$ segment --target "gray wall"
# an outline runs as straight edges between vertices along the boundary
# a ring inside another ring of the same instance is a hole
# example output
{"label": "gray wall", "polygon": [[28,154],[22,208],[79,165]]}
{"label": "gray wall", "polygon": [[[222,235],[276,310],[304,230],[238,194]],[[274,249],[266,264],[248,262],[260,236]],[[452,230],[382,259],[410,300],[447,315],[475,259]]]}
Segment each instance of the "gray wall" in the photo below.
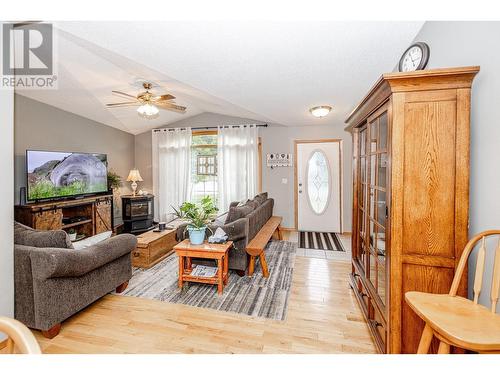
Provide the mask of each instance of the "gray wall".
{"label": "gray wall", "polygon": [[[13,91],[5,88],[0,89],[0,124],[2,124],[2,135],[0,138],[0,169],[2,172],[2,181],[0,185],[0,194],[2,198],[0,201],[0,236],[1,240],[0,251],[0,316],[14,317],[14,288],[13,265],[13,182],[14,178],[13,157],[14,131],[14,104]],[[4,339],[4,335],[0,332],[0,341]]]}
{"label": "gray wall", "polygon": [[[313,125],[305,127],[289,127],[273,125],[267,128],[259,128],[259,134],[262,138],[263,170],[262,182],[263,191],[268,191],[271,197],[275,198],[275,214],[283,217],[283,227],[294,227],[294,168],[276,168],[272,170],[265,166],[265,154],[281,152],[288,153],[294,153],[294,140],[332,138],[343,139],[343,172],[344,176],[343,185],[343,217],[344,231],[351,231],[352,188],[351,175],[351,136],[343,130],[343,123],[336,126],[321,126]],[[136,165],[145,181],[139,184],[140,188],[152,191],[151,132],[147,132],[135,136],[135,143]],[[255,120],[238,118],[211,113],[204,113],[169,125],[169,127],[194,127],[262,123]],[[311,117],[311,123],[321,122]],[[283,178],[287,178],[287,184],[282,183]]]}
{"label": "gray wall", "polygon": [[[15,182],[14,199],[15,203],[19,203],[19,188],[25,185],[25,149],[32,149],[62,151],[95,152],[108,154],[108,167],[120,175],[124,182],[121,192],[124,194],[130,192],[129,183],[125,182],[128,173],[134,166],[134,135],[125,132],[28,98],[20,95],[15,95]],[[115,220],[121,221],[120,207],[115,207]]]}
{"label": "gray wall", "polygon": [[[500,159],[500,125],[498,111],[500,100],[500,51],[496,46],[496,42],[500,33],[500,22],[426,22],[414,40],[427,42],[430,47],[430,59],[428,68],[434,68],[475,65],[480,65],[481,70],[475,79],[472,91],[471,114],[471,139],[470,224],[469,235],[488,229],[500,229],[500,175],[499,171]],[[487,260],[487,268],[484,283],[486,287],[481,295],[480,302],[490,307],[489,299],[493,256],[491,251]],[[475,253],[470,261],[469,283],[469,290],[471,293],[473,272],[475,264]]]}

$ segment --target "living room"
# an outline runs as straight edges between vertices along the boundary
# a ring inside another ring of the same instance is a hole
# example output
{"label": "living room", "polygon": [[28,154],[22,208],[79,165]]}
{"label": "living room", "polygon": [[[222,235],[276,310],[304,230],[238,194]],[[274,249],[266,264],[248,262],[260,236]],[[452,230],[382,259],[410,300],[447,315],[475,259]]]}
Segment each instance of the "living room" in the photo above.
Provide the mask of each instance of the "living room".
{"label": "living room", "polygon": [[[2,166],[13,178],[4,184],[1,234],[12,247],[0,253],[0,352],[59,354],[247,354],[500,353],[498,302],[500,282],[498,176],[491,176],[498,159],[499,132],[495,120],[500,55],[485,41],[500,33],[500,22],[458,21],[225,20],[115,21],[50,21],[54,17],[38,17],[33,21],[2,21],[4,65],[9,63],[15,77],[1,89],[2,121],[11,126],[4,141]],[[35,69],[41,87],[30,86],[20,62],[35,59],[47,67],[45,47],[50,49],[50,80]],[[52,43],[33,48],[32,34]]]}

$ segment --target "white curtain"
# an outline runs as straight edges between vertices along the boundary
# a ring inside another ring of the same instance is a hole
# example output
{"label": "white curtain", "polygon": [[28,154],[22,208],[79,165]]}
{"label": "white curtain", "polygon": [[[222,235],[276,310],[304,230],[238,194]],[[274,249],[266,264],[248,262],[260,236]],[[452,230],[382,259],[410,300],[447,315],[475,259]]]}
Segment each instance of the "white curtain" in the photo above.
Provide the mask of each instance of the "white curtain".
{"label": "white curtain", "polygon": [[191,139],[192,135],[191,128],[184,129],[164,130],[153,130],[152,135],[153,186],[155,198],[155,220],[160,221],[169,221],[174,218],[172,207],[178,208],[181,204],[189,199],[190,192],[191,154]]}
{"label": "white curtain", "polygon": [[218,204],[220,212],[227,211],[230,203],[233,201],[240,201],[254,196],[257,191],[258,144],[258,137],[257,128],[254,124],[245,126],[225,127],[218,127],[218,182],[219,200]]}

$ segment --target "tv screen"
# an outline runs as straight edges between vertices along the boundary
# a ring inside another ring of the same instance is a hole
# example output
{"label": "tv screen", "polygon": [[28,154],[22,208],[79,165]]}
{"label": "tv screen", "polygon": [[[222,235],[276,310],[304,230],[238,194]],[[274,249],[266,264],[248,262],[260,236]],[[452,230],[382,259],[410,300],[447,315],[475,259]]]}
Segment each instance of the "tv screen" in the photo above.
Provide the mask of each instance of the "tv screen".
{"label": "tv screen", "polygon": [[107,154],[77,153],[26,150],[26,157],[27,183],[27,199],[31,201],[38,200],[67,197],[77,195],[83,195],[99,193],[108,191],[107,184]]}

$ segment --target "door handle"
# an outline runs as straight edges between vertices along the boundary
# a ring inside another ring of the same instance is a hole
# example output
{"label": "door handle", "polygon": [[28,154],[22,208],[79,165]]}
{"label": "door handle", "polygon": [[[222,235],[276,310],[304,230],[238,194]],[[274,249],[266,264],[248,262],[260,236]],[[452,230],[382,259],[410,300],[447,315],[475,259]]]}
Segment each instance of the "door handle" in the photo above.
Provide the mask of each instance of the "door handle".
{"label": "door handle", "polygon": [[302,193],[302,190],[299,190],[299,193]]}

